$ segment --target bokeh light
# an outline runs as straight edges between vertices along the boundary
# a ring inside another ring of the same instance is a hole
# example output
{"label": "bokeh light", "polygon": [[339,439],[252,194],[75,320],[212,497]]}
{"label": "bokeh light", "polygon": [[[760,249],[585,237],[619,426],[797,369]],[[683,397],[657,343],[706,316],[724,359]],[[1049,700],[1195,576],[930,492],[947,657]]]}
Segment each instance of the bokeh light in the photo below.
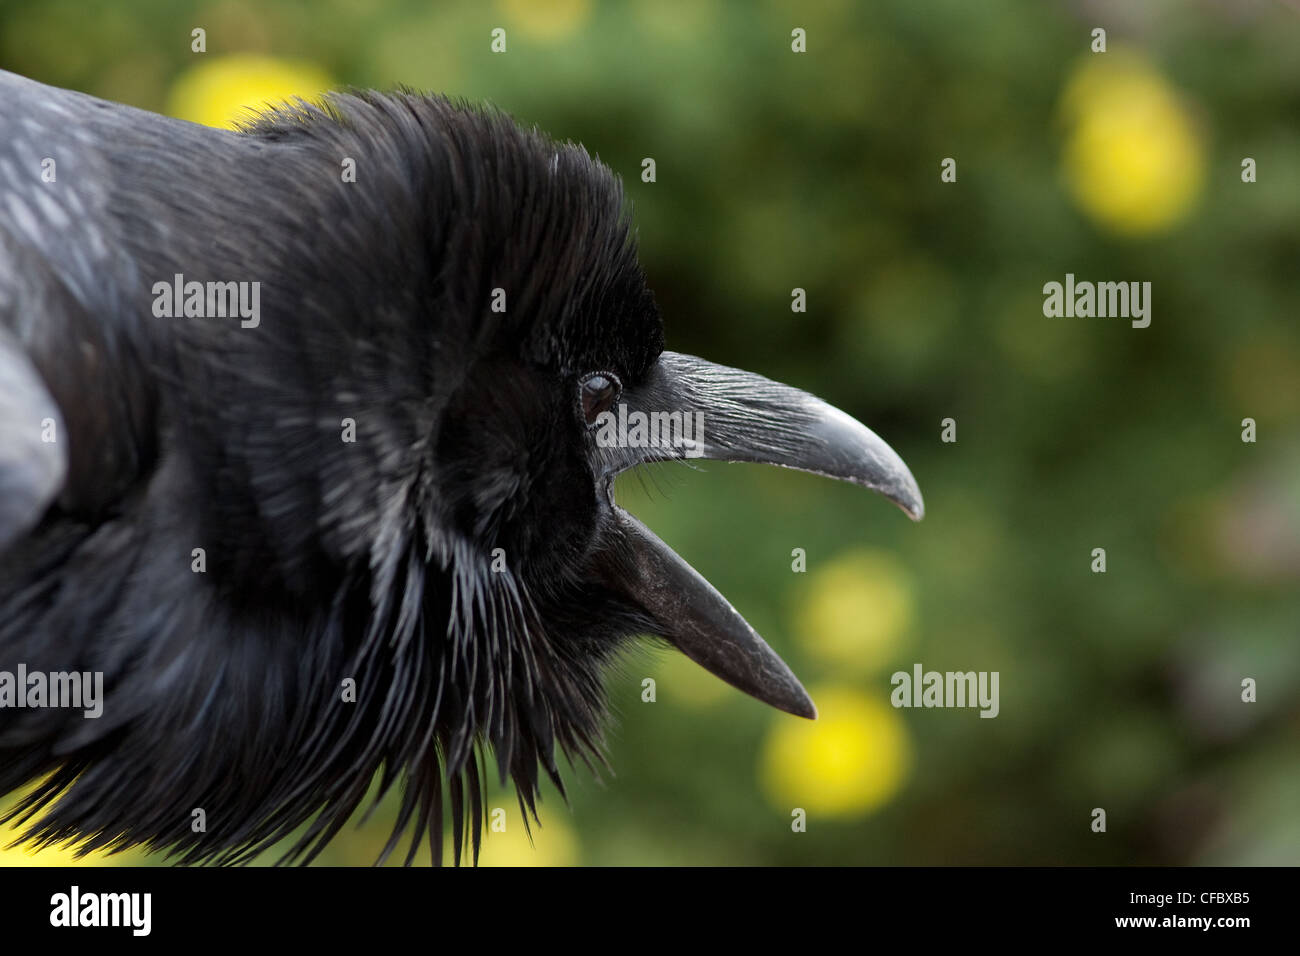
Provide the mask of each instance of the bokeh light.
{"label": "bokeh light", "polygon": [[868,696],[848,686],[821,686],[810,691],[820,711],[816,721],[777,717],[764,747],[761,765],[762,780],[771,804],[783,810],[802,807],[810,813],[837,818],[854,818],[868,814],[894,797],[905,779],[911,764],[911,746],[906,727],[896,711],[877,696]]}
{"label": "bokeh light", "polygon": [[1087,57],[1071,76],[1063,97],[1063,113],[1069,128],[1064,155],[1064,173],[1072,194],[1081,208],[1099,224],[1119,234],[1144,235],[1167,230],[1187,216],[1202,188],[1205,161],[1202,135],[1185,100],[1150,63],[1136,53],[1115,50]]}
{"label": "bokeh light", "polygon": [[328,74],[311,64],[292,62],[257,55],[230,55],[205,59],[181,75],[174,84],[168,102],[168,113],[179,118],[214,127],[233,128],[252,119],[256,111],[300,98],[311,101],[333,86]]}
{"label": "bokeh light", "polygon": [[580,859],[580,848],[574,832],[561,818],[568,810],[560,808],[547,813],[541,825],[531,820],[531,838],[521,819],[517,803],[512,802],[504,806],[506,823],[505,831],[485,831],[479,860],[480,866],[507,867],[549,867],[574,865]]}
{"label": "bokeh light", "polygon": [[554,40],[566,37],[582,27],[591,15],[594,0],[497,0],[497,9],[504,19],[503,24],[506,28],[517,27],[527,35],[549,40]]}
{"label": "bokeh light", "polygon": [[912,624],[915,603],[911,578],[897,556],[878,549],[851,549],[823,563],[811,566],[793,618],[802,651],[825,664],[856,673],[871,674],[895,657]]}

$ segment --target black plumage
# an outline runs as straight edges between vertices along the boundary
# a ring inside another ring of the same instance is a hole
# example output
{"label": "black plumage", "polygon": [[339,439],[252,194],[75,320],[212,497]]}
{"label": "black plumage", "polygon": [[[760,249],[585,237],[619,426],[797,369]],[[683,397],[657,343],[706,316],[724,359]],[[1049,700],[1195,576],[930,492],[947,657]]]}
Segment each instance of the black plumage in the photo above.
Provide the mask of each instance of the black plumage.
{"label": "black plumage", "polygon": [[[409,92],[333,94],[323,106],[282,107],[239,133],[199,127],[0,73],[0,668],[104,673],[104,714],[95,720],[69,709],[0,710],[0,793],[41,780],[14,812],[38,844],[75,840],[85,849],[138,845],[174,850],[184,862],[242,862],[311,821],[286,859],[309,861],[361,804],[374,777],[405,785],[388,856],[410,832],[409,862],[426,831],[439,861],[446,801],[456,850],[479,844],[488,757],[532,813],[541,774],[559,781],[555,752],[598,760],[604,709],[601,670],[631,636],[658,633],[734,685],[797,714],[813,711],[796,679],[709,585],[612,501],[613,475],[642,461],[684,456],[680,448],[600,447],[589,418],[617,401],[648,411],[703,411],[708,437],[702,457],[772,462],[848,479],[882,491],[919,518],[921,497],[903,463],[866,428],[808,395],[759,377],[664,351],[662,324],[639,264],[618,179],[577,145],[558,144],[496,112]],[[260,318],[253,328],[232,317],[157,317],[154,287],[178,274],[196,281],[260,283]],[[191,828],[193,808],[206,811],[206,831]],[[54,420],[57,442],[34,437]]]}

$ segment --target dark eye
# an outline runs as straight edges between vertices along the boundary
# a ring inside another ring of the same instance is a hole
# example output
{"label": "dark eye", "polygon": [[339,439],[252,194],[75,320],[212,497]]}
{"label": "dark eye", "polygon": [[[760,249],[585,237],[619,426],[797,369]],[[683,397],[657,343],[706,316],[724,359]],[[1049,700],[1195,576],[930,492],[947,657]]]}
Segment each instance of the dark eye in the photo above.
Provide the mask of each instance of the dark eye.
{"label": "dark eye", "polygon": [[594,426],[599,415],[611,409],[621,392],[621,384],[616,376],[610,372],[599,372],[586,375],[579,381],[579,397],[584,420],[588,426]]}

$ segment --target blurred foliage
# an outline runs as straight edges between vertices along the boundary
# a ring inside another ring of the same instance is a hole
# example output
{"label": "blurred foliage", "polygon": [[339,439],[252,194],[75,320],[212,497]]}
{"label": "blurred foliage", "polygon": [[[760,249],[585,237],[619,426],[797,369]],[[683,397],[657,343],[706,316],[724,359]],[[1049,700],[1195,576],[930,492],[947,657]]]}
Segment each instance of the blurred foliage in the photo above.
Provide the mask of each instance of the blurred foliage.
{"label": "blurred foliage", "polygon": [[[578,140],[624,175],[671,347],[802,385],[883,433],[914,468],[929,509],[919,527],[862,490],[791,472],[745,466],[672,467],[622,480],[619,496],[720,588],[814,689],[824,720],[812,725],[763,708],[671,653],[638,648],[611,677],[610,776],[569,771],[570,804],[549,790],[532,850],[511,792],[494,790],[508,830],[488,835],[485,863],[1300,863],[1300,269],[1300,17],[1274,0],[1025,3],[946,0],[668,0],[378,4],[356,0],[137,0],[112,4],[7,0],[0,4],[0,66],[47,82],[204,122],[226,123],[242,106],[340,84],[386,88],[400,83],[496,104],[560,137]],[[1002,714],[889,708],[889,674],[920,661],[929,669],[1000,671]],[[1085,280],[1151,280],[1154,321],[1142,331],[1121,320],[1044,318],[1041,287],[1070,271]],[[322,855],[322,863],[369,863],[386,841],[392,800]],[[1088,52],[1094,26],[1108,29],[1109,53]],[[1108,573],[1090,573],[1091,548],[1107,548]],[[1259,680],[1259,703],[1240,703],[1245,676]],[[489,52],[492,28],[507,29],[508,53]],[[808,313],[790,312],[791,288],[807,289]],[[1109,832],[1090,832],[1090,811],[1107,808]],[[1240,181],[1244,156],[1258,160],[1259,183]],[[807,29],[807,54],[790,52],[793,27]],[[942,158],[957,159],[957,183],[939,181]],[[1244,417],[1258,420],[1259,442],[1240,441]],[[807,833],[791,832],[792,808],[808,810]],[[958,443],[939,442],[945,417],[957,420]],[[644,156],[656,158],[658,182],[639,180]],[[657,702],[641,702],[643,677],[657,678]],[[193,28],[207,30],[207,53],[190,52]],[[806,549],[807,573],[792,572],[792,549]]]}

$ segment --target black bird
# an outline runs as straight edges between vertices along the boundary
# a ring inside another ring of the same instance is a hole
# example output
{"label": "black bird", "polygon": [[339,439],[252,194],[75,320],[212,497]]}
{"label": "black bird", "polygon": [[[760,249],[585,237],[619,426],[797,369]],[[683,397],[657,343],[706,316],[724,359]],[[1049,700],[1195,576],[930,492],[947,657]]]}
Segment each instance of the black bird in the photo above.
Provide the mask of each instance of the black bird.
{"label": "black bird", "polygon": [[[814,717],[814,705],[790,670],[713,587],[612,499],[614,476],[643,462],[685,457],[775,463],[874,488],[919,520],[923,501],[909,469],[879,437],[846,414],[788,385],[663,349],[662,322],[638,259],[618,178],[581,148],[520,127],[501,113],[412,92],[351,92],[271,110],[239,132],[199,127],[0,72],[0,671],[102,673],[102,715],[66,708],[0,708],[0,795],[36,783],[11,814],[35,845],[166,849],[182,862],[241,863],[309,822],[284,861],[309,862],[358,807],[379,770],[383,792],[403,781],[398,821],[384,858],[411,832],[408,864],[428,832],[434,862],[441,860],[443,814],[451,819],[456,856],[480,843],[487,755],[515,784],[526,821],[543,772],[559,784],[555,753],[600,760],[603,667],[636,635],[658,635],[731,685],[794,715]],[[698,439],[638,448],[635,433],[600,439],[607,415],[704,416]],[[190,301],[189,283],[257,283],[256,309],[235,313],[233,284]]]}

